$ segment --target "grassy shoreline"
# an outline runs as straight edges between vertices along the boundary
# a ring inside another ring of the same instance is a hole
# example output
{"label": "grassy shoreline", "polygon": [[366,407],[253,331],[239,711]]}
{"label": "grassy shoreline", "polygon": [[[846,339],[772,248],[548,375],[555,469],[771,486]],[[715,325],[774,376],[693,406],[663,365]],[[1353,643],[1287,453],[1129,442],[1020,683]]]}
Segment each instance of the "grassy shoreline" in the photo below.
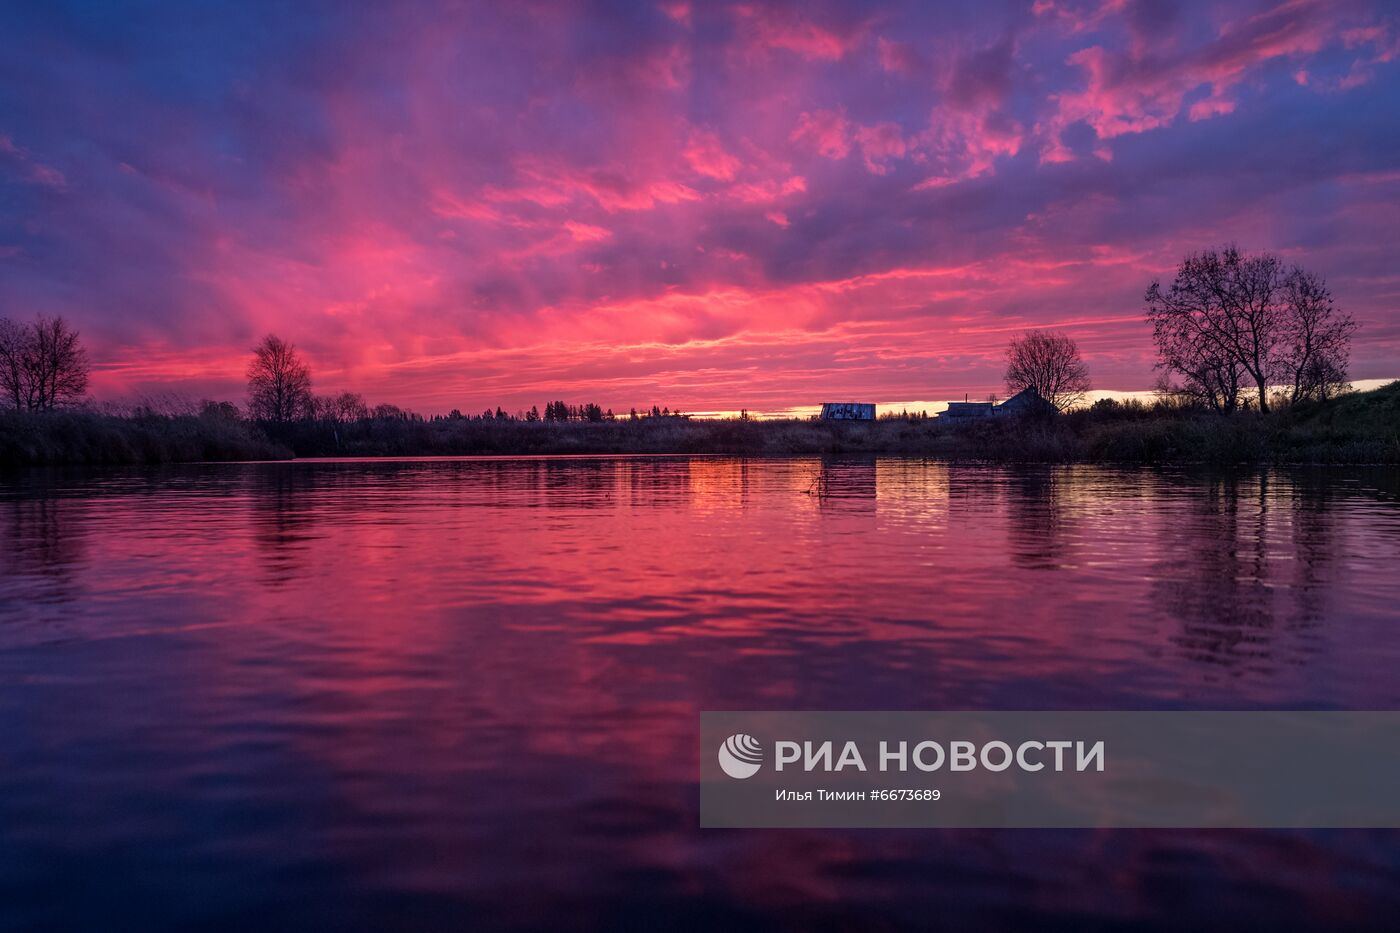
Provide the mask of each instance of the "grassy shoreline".
{"label": "grassy shoreline", "polygon": [[151,415],[122,417],[79,410],[35,413],[0,411],[0,467],[103,464],[124,465],[233,460],[288,459],[294,456],[290,448],[271,440],[257,425],[244,422],[187,415],[173,416]]}
{"label": "grassy shoreline", "polygon": [[80,411],[34,414],[0,411],[0,466],[80,464],[130,464],[332,456],[341,457],[580,454],[722,454],[752,456],[878,454],[1002,462],[1170,464],[1175,463],[1250,464],[1400,464],[1400,385],[1397,381],[1379,389],[1265,415],[1249,412],[1226,416],[1167,407],[1111,404],[1049,418],[1002,418],[960,425],[939,421],[884,420],[873,422],[764,421],[694,421],[677,418],[558,423],[517,421],[372,419],[346,424],[313,421],[270,427],[224,417],[151,415],[126,418]]}

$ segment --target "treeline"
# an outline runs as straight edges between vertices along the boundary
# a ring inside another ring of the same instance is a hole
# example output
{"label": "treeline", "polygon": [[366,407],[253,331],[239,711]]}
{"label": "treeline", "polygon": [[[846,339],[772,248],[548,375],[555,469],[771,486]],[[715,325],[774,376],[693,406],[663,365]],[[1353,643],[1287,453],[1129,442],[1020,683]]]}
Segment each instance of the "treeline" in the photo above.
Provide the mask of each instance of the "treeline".
{"label": "treeline", "polygon": [[547,402],[543,414],[537,406],[533,406],[527,411],[520,411],[512,414],[499,407],[487,409],[479,416],[463,415],[459,409],[453,409],[447,416],[435,416],[430,420],[457,420],[470,419],[492,421],[511,421],[561,423],[570,421],[596,423],[615,421],[622,417],[633,421],[649,417],[687,417],[679,409],[673,410],[668,406],[653,406],[650,410],[631,408],[626,414],[619,416],[610,408],[606,409],[595,403],[571,405],[563,401]]}
{"label": "treeline", "polygon": [[[436,415],[429,419],[391,404],[380,404],[371,408],[359,393],[346,391],[328,397],[314,394],[310,369],[293,345],[270,333],[254,349],[248,372],[248,418],[280,429],[300,422],[346,424],[370,420],[385,421],[424,421],[563,422],[601,423],[618,420],[619,416],[595,403],[573,405],[561,400],[547,402],[542,414],[537,406],[512,414],[499,407],[484,410],[480,415],[465,415],[457,408],[442,416]],[[649,411],[632,408],[625,417],[633,421],[649,417],[684,417],[679,410],[654,405]],[[231,403],[224,402],[219,404],[235,410]]]}
{"label": "treeline", "polygon": [[375,416],[348,421],[304,419],[279,425],[249,421],[219,402],[206,405],[197,413],[164,413],[148,407],[119,416],[92,411],[0,412],[0,465],[59,463],[150,463],[191,460],[269,459],[278,457],[587,454],[721,454],[745,456],[810,456],[864,453],[1007,462],[1091,462],[1137,464],[1400,463],[1400,381],[1374,391],[1300,402],[1271,412],[1241,411],[1223,415],[1198,402],[1167,397],[1150,404],[1105,400],[1063,415],[984,418],[963,423],[914,416],[865,422],[627,417],[610,420],[529,421],[521,418]]}
{"label": "treeline", "polygon": [[302,456],[375,456],[670,453],[757,456],[796,456],[862,453],[1010,462],[1206,463],[1220,465],[1271,463],[1400,463],[1400,382],[1381,389],[1323,400],[1308,400],[1268,413],[1238,411],[1224,416],[1198,401],[1168,396],[1152,402],[1102,400],[1087,408],[1060,415],[987,418],[960,423],[914,415],[861,422],[786,420],[651,418],[546,423],[497,419],[371,420],[336,427],[304,421],[280,437]]}

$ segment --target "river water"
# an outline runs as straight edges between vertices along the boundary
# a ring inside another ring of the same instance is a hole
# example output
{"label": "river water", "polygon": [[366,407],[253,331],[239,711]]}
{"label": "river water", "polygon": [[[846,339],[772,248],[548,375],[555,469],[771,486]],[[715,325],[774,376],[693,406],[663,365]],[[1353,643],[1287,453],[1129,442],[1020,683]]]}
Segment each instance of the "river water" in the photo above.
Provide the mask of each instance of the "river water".
{"label": "river water", "polygon": [[1400,910],[1400,831],[703,831],[698,828],[698,712],[703,709],[1400,709],[1400,472],[1344,470],[1223,474],[1074,467],[1006,468],[892,459],[544,458],[304,462],[0,474],[0,929],[528,929],[1095,928],[1388,926]]}

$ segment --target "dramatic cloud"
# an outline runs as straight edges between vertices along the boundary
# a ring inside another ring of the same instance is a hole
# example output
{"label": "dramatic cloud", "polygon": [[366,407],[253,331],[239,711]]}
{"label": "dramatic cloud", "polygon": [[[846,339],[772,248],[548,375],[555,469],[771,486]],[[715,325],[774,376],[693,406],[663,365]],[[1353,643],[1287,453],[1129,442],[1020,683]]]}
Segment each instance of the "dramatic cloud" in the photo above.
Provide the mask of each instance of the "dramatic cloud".
{"label": "dramatic cloud", "polygon": [[997,391],[1005,340],[1024,327],[1060,327],[1080,341],[1099,387],[1138,390],[1153,383],[1150,335],[1141,321],[1141,292],[1187,251],[1228,241],[1277,251],[1320,272],[1363,326],[1354,355],[1357,378],[1400,375],[1400,124],[1400,16],[1385,2],[1306,0],[1039,0],[1033,3],[468,3],[427,0],[381,5],[157,2],[137,5],[10,4],[0,14],[0,314],[65,314],[92,348],[95,392],[106,398],[169,392],[240,399],[247,347],[273,330],[305,350],[321,391],[350,388],[427,411],[528,407],[549,398],[593,399],[615,409],[659,403],[695,410],[779,410],[836,396],[899,403]]}

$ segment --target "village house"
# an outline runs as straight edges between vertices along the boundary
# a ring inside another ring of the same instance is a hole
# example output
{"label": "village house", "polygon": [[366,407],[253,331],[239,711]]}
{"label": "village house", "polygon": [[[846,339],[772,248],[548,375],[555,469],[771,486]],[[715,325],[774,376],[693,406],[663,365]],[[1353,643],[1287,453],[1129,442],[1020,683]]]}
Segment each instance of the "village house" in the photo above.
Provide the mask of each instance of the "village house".
{"label": "village house", "polygon": [[865,421],[876,420],[876,406],[872,403],[844,402],[828,402],[822,404],[820,418],[822,420],[860,420]]}
{"label": "village house", "polygon": [[988,401],[976,402],[965,401],[959,402],[949,402],[947,410],[941,413],[938,417],[954,421],[961,421],[1000,416],[1056,412],[1054,405],[1045,399],[1032,387],[1027,387],[1012,397],[1000,403]]}

